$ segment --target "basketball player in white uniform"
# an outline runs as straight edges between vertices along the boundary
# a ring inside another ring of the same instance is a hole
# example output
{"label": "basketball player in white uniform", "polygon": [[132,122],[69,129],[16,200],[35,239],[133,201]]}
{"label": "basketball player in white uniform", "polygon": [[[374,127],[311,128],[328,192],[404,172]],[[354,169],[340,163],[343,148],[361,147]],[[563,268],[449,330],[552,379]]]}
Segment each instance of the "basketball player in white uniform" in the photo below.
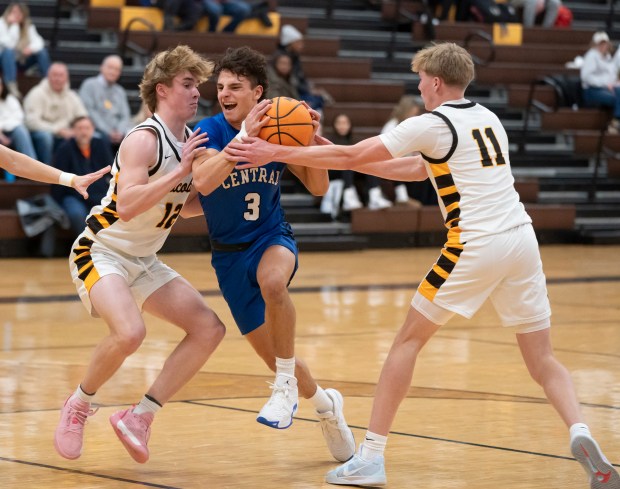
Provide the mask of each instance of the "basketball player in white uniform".
{"label": "basketball player in white uniform", "polygon": [[[504,326],[514,328],[522,355],[531,375],[543,388],[547,397],[569,429],[571,451],[587,472],[592,489],[620,489],[620,476],[601,451],[584,422],[569,372],[553,355],[549,332],[551,314],[537,241],[530,220],[514,188],[510,167],[507,135],[498,118],[487,109],[464,98],[465,89],[474,77],[474,66],[470,54],[452,42],[432,46],[417,52],[411,67],[420,75],[419,90],[429,113],[405,120],[390,132],[350,146],[317,146],[298,148],[271,145],[254,138],[245,138],[246,144],[233,144],[226,150],[231,157],[260,164],[273,160],[319,168],[352,169],[398,180],[416,180],[430,177],[437,192],[448,233],[447,241],[438,259],[419,286],[406,319],[395,339],[381,373],[367,434],[356,455],[348,462],[327,474],[326,482],[342,485],[384,485],[386,481],[383,455],[389,431],[400,404],[409,388],[418,353],[435,332],[455,314],[471,318],[486,299],[490,298]],[[416,151],[422,155],[417,163],[407,165],[389,160]]]}
{"label": "basketball player in white uniform", "polygon": [[65,402],[55,434],[55,448],[61,456],[73,460],[81,455],[85,420],[94,413],[90,406],[94,395],[140,345],[147,333],[141,312],[146,311],[183,329],[186,335],[166,361],[159,375],[144,397],[135,407],[114,413],[110,418],[113,429],[129,453],[137,462],[145,463],[149,456],[147,444],[154,415],[202,366],[224,337],[224,326],[214,312],[206,306],[200,294],[180,275],[160,261],[156,256],[179,215],[185,215],[184,206],[192,188],[191,167],[193,158],[205,151],[198,147],[206,141],[206,135],[191,132],[185,124],[195,116],[199,97],[198,85],[208,79],[213,65],[184,45],[155,55],[147,66],[140,87],[141,97],[154,115],[131,131],[122,142],[113,166],[112,177],[107,195],[89,214],[85,231],[75,240],[70,258],[70,269],[81,300],[92,315],[104,318],[110,332],[95,349],[83,380]]}

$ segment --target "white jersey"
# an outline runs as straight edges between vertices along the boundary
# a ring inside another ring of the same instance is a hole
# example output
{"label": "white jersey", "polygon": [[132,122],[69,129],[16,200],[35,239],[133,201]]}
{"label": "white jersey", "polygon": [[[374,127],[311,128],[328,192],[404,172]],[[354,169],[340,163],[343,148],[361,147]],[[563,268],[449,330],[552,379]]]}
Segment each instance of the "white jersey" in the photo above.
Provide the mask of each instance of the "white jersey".
{"label": "white jersey", "polygon": [[444,103],[432,112],[407,119],[389,132],[379,136],[393,157],[400,157],[418,150],[424,159],[429,176],[438,194],[438,200],[448,232],[448,245],[462,244],[473,238],[499,233],[526,223],[531,223],[531,219],[525,210],[514,187],[514,179],[510,169],[508,138],[504,128],[496,115],[486,108],[476,103],[463,99]]}
{"label": "white jersey", "polygon": [[[129,221],[122,221],[116,212],[117,192],[117,183],[122,167],[119,150],[114,161],[109,189],[101,204],[93,207],[86,221],[87,225],[85,233],[102,245],[125,254],[137,257],[145,257],[157,253],[162,247],[192,188],[192,175],[188,175],[154,206]],[[178,141],[156,113],[144,122],[132,129],[130,133],[140,130],[150,130],[156,135],[158,145],[156,162],[149,170],[149,182],[154,181],[176,169],[180,162],[183,143]],[[191,134],[190,128],[185,127],[185,138]]]}

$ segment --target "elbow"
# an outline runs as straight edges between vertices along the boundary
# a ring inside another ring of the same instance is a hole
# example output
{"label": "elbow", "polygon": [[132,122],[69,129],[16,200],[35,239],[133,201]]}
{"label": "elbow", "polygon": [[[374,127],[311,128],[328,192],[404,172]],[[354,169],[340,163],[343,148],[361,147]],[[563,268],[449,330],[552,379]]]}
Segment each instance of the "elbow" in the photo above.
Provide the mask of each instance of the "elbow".
{"label": "elbow", "polygon": [[122,221],[127,222],[128,222],[136,216],[135,212],[131,209],[126,206],[122,205],[120,205],[117,201],[117,205],[116,210],[119,217]]}

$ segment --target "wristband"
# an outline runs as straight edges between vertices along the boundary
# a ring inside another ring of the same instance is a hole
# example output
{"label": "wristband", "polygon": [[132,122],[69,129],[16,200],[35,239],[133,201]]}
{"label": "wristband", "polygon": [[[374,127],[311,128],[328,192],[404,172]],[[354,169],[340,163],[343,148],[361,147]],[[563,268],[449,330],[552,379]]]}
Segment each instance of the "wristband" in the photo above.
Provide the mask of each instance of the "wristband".
{"label": "wristband", "polygon": [[242,138],[248,136],[248,134],[245,127],[245,119],[242,123],[241,128],[239,132],[235,137],[234,139],[238,140],[238,141],[242,142]]}
{"label": "wristband", "polygon": [[73,180],[77,176],[73,173],[61,172],[58,183],[63,186],[72,187]]}

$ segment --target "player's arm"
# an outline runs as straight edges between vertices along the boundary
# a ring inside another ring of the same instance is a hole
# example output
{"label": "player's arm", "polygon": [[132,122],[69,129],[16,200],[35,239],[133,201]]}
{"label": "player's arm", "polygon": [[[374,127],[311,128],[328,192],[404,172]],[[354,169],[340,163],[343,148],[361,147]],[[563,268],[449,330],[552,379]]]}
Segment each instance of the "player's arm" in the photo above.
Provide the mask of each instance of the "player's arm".
{"label": "player's arm", "polygon": [[206,139],[206,134],[195,132],[188,138],[183,147],[181,162],[175,169],[155,181],[149,182],[149,170],[156,162],[158,153],[156,135],[150,130],[146,129],[133,132],[125,139],[121,145],[119,156],[122,166],[118,174],[117,199],[117,212],[122,220],[127,221],[151,208],[190,173],[194,157],[198,154],[204,152],[204,148],[198,148]]}
{"label": "player's arm", "polygon": [[84,198],[88,198],[87,188],[94,182],[110,171],[110,165],[95,172],[80,176],[63,172],[53,167],[40,162],[4,146],[0,146],[0,166],[9,172],[20,177],[51,184],[60,184],[72,187],[81,194]]}
{"label": "player's arm", "polygon": [[413,156],[397,158],[382,162],[370,163],[364,164],[356,167],[355,171],[379,177],[385,179],[399,181],[422,181],[429,177],[422,157],[418,155]]}
{"label": "player's arm", "polygon": [[[208,148],[206,152],[195,159],[192,165],[193,180],[193,184],[202,195],[208,195],[221,185],[235,167],[238,160],[232,158],[224,151],[218,151],[212,148]],[[253,107],[246,118],[240,132],[237,136],[237,141],[241,142],[241,138],[247,135],[256,136],[269,119],[263,117],[270,107],[271,101],[267,99],[262,101]]]}
{"label": "player's arm", "polygon": [[197,190],[193,187],[180,213],[181,217],[185,218],[185,219],[203,215],[202,207],[199,199]]}
{"label": "player's arm", "polygon": [[354,145],[348,146],[328,144],[303,147],[282,146],[268,143],[258,138],[244,138],[243,143],[231,142],[224,150],[230,158],[234,158],[238,161],[249,161],[255,166],[261,166],[271,161],[280,161],[290,164],[322,169],[334,169],[338,170],[353,169],[365,164],[392,160],[393,158],[378,135],[361,141]]}

